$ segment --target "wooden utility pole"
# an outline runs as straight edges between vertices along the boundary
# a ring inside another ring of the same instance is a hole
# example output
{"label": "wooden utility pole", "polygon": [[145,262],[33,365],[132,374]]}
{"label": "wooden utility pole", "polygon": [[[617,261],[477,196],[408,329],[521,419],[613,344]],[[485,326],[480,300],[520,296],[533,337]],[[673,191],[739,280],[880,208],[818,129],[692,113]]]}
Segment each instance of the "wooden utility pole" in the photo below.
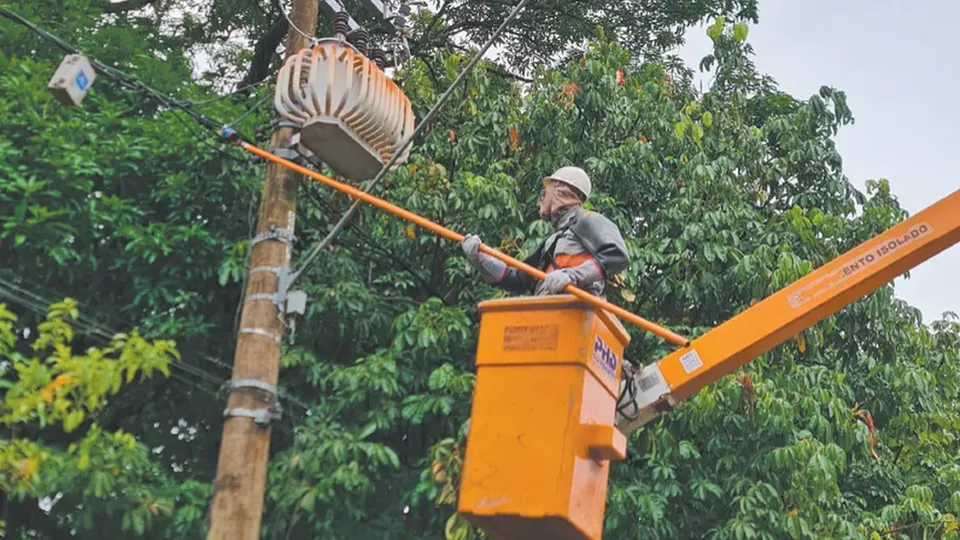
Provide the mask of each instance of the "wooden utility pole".
{"label": "wooden utility pole", "polygon": [[[270,162],[266,167],[266,176],[257,217],[257,235],[251,244],[250,269],[235,353],[230,393],[228,398],[210,514],[207,540],[254,540],[259,538],[263,507],[271,430],[272,414],[278,405],[276,392],[279,376],[280,341],[283,335],[283,324],[276,294],[285,292],[281,280],[289,268],[292,252],[297,190],[300,175]],[[291,19],[295,28],[290,26],[287,36],[285,58],[309,46],[309,40],[297,30],[314,36],[318,15],[318,0],[293,0]],[[279,153],[288,148],[296,129],[279,124],[273,133],[270,141],[271,149]]]}

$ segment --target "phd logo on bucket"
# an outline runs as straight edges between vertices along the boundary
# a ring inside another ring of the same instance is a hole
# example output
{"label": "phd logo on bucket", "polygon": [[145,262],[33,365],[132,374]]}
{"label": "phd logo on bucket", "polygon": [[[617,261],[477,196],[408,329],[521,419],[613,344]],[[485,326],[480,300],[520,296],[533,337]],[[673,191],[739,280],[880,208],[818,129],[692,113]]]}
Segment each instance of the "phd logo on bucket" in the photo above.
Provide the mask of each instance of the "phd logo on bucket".
{"label": "phd logo on bucket", "polygon": [[595,338],[593,354],[592,358],[594,362],[598,364],[602,370],[612,378],[615,378],[618,361],[618,357],[601,338],[598,334]]}

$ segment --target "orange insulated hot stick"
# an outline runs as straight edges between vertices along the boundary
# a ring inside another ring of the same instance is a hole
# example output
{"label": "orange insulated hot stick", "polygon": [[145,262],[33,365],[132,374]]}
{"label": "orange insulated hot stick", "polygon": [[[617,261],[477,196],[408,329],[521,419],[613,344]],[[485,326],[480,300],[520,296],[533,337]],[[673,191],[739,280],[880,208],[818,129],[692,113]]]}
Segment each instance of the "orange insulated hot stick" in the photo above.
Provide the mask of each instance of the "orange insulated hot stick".
{"label": "orange insulated hot stick", "polygon": [[[461,242],[465,236],[421,216],[353,187],[301,166],[247,142],[240,140],[239,145],[249,152],[315,180],[413,223],[455,242]],[[640,328],[650,332],[677,346],[688,346],[689,340],[669,330],[572,285],[567,285],[565,292],[575,296],[597,309],[607,311]],[[541,281],[547,276],[544,272],[485,245],[480,245],[481,251]]]}

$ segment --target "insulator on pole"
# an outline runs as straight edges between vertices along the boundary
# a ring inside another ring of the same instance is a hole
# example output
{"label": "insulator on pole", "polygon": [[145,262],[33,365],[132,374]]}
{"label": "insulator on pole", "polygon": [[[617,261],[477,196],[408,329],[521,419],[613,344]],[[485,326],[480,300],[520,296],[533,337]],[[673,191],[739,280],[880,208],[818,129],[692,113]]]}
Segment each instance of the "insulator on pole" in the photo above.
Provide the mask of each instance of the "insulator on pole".
{"label": "insulator on pole", "polygon": [[358,28],[353,34],[348,37],[348,42],[355,46],[358,52],[366,56],[369,42],[369,32],[364,28]]}
{"label": "insulator on pole", "polygon": [[382,71],[385,67],[387,58],[385,53],[382,49],[378,48],[373,48],[368,56]]}
{"label": "insulator on pole", "polygon": [[350,30],[349,20],[350,20],[349,14],[345,10],[341,10],[334,15],[333,20],[333,32],[338,38],[343,39],[349,34]]}

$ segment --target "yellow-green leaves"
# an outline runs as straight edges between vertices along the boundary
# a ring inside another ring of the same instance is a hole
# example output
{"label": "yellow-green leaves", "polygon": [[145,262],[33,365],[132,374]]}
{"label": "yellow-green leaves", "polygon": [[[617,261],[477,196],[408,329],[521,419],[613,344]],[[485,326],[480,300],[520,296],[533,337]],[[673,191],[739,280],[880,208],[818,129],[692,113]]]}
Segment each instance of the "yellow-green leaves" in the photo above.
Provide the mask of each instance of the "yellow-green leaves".
{"label": "yellow-green leaves", "polygon": [[734,25],[733,32],[734,39],[738,42],[743,42],[746,40],[748,33],[748,25],[744,22],[740,22]]}
{"label": "yellow-green leaves", "polygon": [[[716,41],[722,36],[726,21],[724,17],[719,17],[714,20],[714,23],[709,26],[706,33],[711,40]],[[744,22],[739,22],[733,25],[733,38],[736,42],[741,43],[745,41],[748,35],[748,25]]]}
{"label": "yellow-green leaves", "polygon": [[90,463],[90,457],[89,453],[82,453],[78,458],[76,464],[77,469],[82,472],[89,469]]}
{"label": "yellow-green leaves", "polygon": [[723,30],[725,22],[725,17],[718,17],[711,26],[708,27],[707,32],[708,37],[715,41],[722,35]]}
{"label": "yellow-green leaves", "polygon": [[682,120],[675,123],[674,128],[677,137],[682,139],[685,135],[687,128],[688,123]]}
{"label": "yellow-green leaves", "polygon": [[[52,354],[46,357],[25,358],[6,354],[0,357],[11,362],[13,369],[2,380],[6,390],[0,409],[0,422],[9,426],[37,421],[41,426],[59,422],[67,433],[76,429],[88,414],[97,412],[104,406],[108,397],[118,392],[124,380],[129,384],[139,372],[142,380],[158,370],[168,375],[169,364],[179,359],[179,354],[171,341],[148,342],[136,333],[120,334],[105,348],[89,348],[81,355],[76,355],[71,346],[74,334],[70,322],[80,316],[74,300],[68,299],[51,306],[46,318],[38,327],[39,333],[32,346],[35,351],[48,351]],[[13,338],[11,330],[0,328],[0,342],[9,342]]]}
{"label": "yellow-green leaves", "polygon": [[[90,423],[81,439],[63,450],[55,446],[23,438],[0,439],[0,489],[13,496],[38,498],[68,492],[97,499],[113,497],[115,505],[119,485],[130,482],[129,475],[139,475],[147,463],[146,452],[133,435],[125,432],[105,433],[94,420],[112,395],[118,391],[125,379],[129,383],[137,373],[146,378],[157,370],[168,373],[170,363],[180,358],[172,342],[164,341],[149,342],[134,332],[128,335],[119,335],[105,348],[89,348],[79,354],[72,345],[74,333],[70,322],[80,317],[75,302],[69,299],[51,306],[32,345],[38,356],[27,358],[12,351],[16,341],[12,323],[17,319],[0,304],[0,359],[11,366],[2,373],[1,381],[5,390],[0,407],[0,423],[10,433],[36,433],[37,429],[58,426],[65,434],[74,434],[86,421]],[[145,507],[139,504],[126,512],[146,512],[138,518],[131,517],[130,526],[141,534],[155,515],[169,515],[172,509],[168,500],[152,499]],[[143,485],[137,487],[138,493],[148,493]],[[94,509],[100,502],[84,503]]]}
{"label": "yellow-green leaves", "polygon": [[702,136],[703,138],[704,131],[702,126],[698,124],[692,124],[691,133],[692,138],[698,146],[701,144]]}
{"label": "yellow-green leaves", "polygon": [[14,333],[14,324],[18,318],[13,313],[8,310],[6,304],[0,303],[0,357],[6,356],[11,352],[16,340]]}
{"label": "yellow-green leaves", "polygon": [[48,452],[32,441],[24,439],[0,439],[0,487],[6,493],[31,493],[38,484],[37,474],[49,456]]}

